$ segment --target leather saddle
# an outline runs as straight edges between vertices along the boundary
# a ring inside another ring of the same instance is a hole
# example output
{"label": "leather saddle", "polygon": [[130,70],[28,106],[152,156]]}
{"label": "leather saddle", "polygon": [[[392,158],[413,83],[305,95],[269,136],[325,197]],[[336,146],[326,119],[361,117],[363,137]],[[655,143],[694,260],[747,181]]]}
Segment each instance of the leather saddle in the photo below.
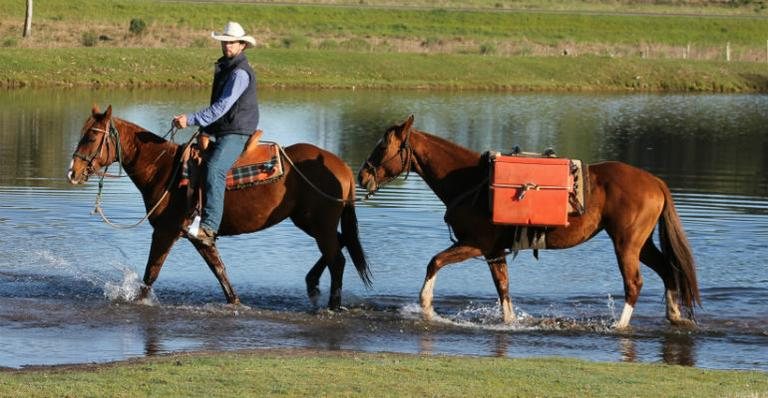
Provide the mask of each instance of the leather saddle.
{"label": "leather saddle", "polygon": [[[227,174],[226,181],[226,190],[233,190],[243,189],[256,185],[273,183],[282,177],[284,170],[280,153],[282,148],[275,142],[260,142],[263,130],[255,130],[245,144],[243,152]],[[200,146],[191,145],[186,148],[182,156],[182,172],[178,187],[187,187],[187,199],[188,208],[193,211],[202,207],[204,174],[202,171],[205,166],[204,161],[208,147],[206,140],[200,140]]]}

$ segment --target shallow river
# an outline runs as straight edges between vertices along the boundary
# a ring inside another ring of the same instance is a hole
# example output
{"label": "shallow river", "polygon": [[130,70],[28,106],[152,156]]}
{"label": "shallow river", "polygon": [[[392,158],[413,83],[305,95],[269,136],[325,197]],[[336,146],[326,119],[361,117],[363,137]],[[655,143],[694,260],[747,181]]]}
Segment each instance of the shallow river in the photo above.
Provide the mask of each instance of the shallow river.
{"label": "shallow river", "polygon": [[[77,188],[63,179],[91,103],[113,104],[114,114],[163,135],[175,113],[197,110],[207,101],[205,91],[158,91],[14,90],[0,93],[0,367],[109,361],[179,351],[298,347],[457,355],[564,356],[603,361],[656,362],[711,368],[768,369],[768,95],[650,95],[449,93],[338,91],[263,91],[260,95],[264,138],[282,143],[310,142],[338,154],[356,170],[386,128],[414,114],[416,127],[477,150],[507,150],[516,145],[530,152],[552,147],[561,155],[593,162],[614,158],[646,169],[668,181],[696,257],[703,304],[696,312],[698,330],[674,329],[665,322],[661,280],[648,268],[642,269],[646,281],[629,332],[616,332],[610,328],[624,305],[622,284],[609,239],[602,233],[579,247],[563,251],[542,251],[538,261],[527,251],[510,261],[510,292],[519,320],[511,325],[502,325],[494,287],[486,263],[474,259],[442,269],[437,280],[435,303],[440,319],[429,323],[422,321],[417,298],[429,258],[452,243],[442,219],[443,206],[416,174],[391,184],[369,201],[357,203],[361,238],[374,272],[374,287],[366,291],[348,260],[342,301],[349,311],[334,313],[313,308],[305,296],[304,276],[319,254],[311,239],[288,222],[255,234],[221,239],[219,246],[231,280],[244,305],[235,309],[226,305],[217,281],[187,241],[180,241],[172,251],[155,286],[151,305],[133,303],[143,273],[152,229],[145,223],[132,230],[113,229],[91,213],[97,190],[96,180]],[[118,223],[133,223],[144,214],[140,197],[128,179],[105,180],[103,209]],[[320,287],[327,293],[329,278],[324,274]]]}

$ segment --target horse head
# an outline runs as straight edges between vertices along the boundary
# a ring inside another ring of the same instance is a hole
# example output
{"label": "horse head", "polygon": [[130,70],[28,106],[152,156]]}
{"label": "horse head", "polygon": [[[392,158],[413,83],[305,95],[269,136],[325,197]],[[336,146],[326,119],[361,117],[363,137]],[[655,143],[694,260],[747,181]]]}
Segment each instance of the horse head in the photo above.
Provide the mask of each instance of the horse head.
{"label": "horse head", "polygon": [[361,167],[358,172],[358,179],[359,185],[367,190],[367,196],[373,195],[377,190],[403,173],[410,171],[413,152],[409,140],[413,127],[414,118],[412,114],[403,124],[390,127],[386,131]]}
{"label": "horse head", "polygon": [[101,169],[108,166],[117,160],[119,155],[119,139],[117,131],[114,127],[112,119],[112,109],[110,105],[105,112],[101,113],[97,105],[93,105],[91,116],[87,119],[82,129],[81,138],[73,154],[72,160],[66,176],[71,184],[81,184],[86,182],[89,177]]}

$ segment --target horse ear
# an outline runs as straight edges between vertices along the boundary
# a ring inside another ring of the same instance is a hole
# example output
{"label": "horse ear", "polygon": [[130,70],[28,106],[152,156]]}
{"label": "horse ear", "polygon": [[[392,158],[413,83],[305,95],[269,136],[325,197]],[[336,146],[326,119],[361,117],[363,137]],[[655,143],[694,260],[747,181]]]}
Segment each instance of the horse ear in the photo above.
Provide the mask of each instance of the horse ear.
{"label": "horse ear", "polygon": [[410,115],[408,119],[404,122],[403,126],[402,131],[406,132],[410,130],[412,128],[414,120],[414,115]]}
{"label": "horse ear", "polygon": [[111,104],[110,104],[105,112],[105,117],[106,119],[110,119],[111,118],[112,110]]}
{"label": "horse ear", "polygon": [[95,103],[93,103],[92,108],[92,116],[95,116],[99,114],[100,113],[100,109],[98,105]]}

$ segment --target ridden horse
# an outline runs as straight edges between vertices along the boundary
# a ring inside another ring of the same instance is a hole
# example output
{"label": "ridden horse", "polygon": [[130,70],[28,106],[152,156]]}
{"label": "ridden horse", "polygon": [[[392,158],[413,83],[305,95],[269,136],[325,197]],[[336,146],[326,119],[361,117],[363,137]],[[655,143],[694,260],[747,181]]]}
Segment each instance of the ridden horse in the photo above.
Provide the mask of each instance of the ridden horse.
{"label": "ridden horse", "polygon": [[[604,162],[591,165],[588,170],[589,195],[583,216],[568,216],[569,226],[549,228],[545,240],[547,249],[561,249],[573,247],[588,240],[604,229],[611,238],[624,283],[625,305],[615,327],[624,328],[628,326],[643,283],[639,265],[640,260],[655,271],[662,279],[665,287],[666,317],[674,325],[693,326],[693,308],[700,300],[694,261],[668,187],[662,180],[647,172],[620,162]],[[508,273],[506,257],[514,227],[492,224],[488,207],[488,184],[477,183],[486,180],[489,174],[488,159],[473,151],[441,138],[413,128],[414,117],[410,116],[403,124],[389,128],[359,170],[358,182],[370,195],[402,173],[417,172],[446,206],[445,221],[452,229],[457,239],[453,245],[434,256],[428,264],[420,299],[424,317],[429,320],[434,316],[433,293],[437,272],[444,266],[480,256],[484,257],[489,266],[499,297],[505,324],[513,321],[515,316],[508,293]],[[661,251],[653,244],[652,233],[658,223]],[[688,308],[688,319],[681,316],[679,302]]]}
{"label": "ridden horse", "polygon": [[[284,162],[284,176],[276,182],[226,192],[224,211],[219,236],[230,236],[262,230],[290,218],[295,225],[314,239],[322,255],[305,277],[309,297],[315,304],[319,294],[319,279],[326,266],[330,268],[331,284],[329,307],[334,310],[341,306],[342,279],[345,261],[341,248],[346,246],[356,268],[365,285],[370,286],[370,273],[360,241],[354,204],[355,188],[354,174],[347,164],[333,154],[310,144],[295,144],[283,149],[290,162]],[[178,187],[178,169],[184,147],[162,138],[132,123],[112,116],[111,106],[102,114],[94,104],[91,115],[85,123],[67,176],[71,184],[85,183],[92,174],[118,161],[141,193],[153,230],[151,246],[143,280],[141,297],[146,298],[172,246],[182,235],[182,227],[188,217],[186,189]],[[239,299],[229,281],[217,248],[192,242],[220,283],[228,303],[239,304]],[[341,233],[336,232],[341,222]]]}

